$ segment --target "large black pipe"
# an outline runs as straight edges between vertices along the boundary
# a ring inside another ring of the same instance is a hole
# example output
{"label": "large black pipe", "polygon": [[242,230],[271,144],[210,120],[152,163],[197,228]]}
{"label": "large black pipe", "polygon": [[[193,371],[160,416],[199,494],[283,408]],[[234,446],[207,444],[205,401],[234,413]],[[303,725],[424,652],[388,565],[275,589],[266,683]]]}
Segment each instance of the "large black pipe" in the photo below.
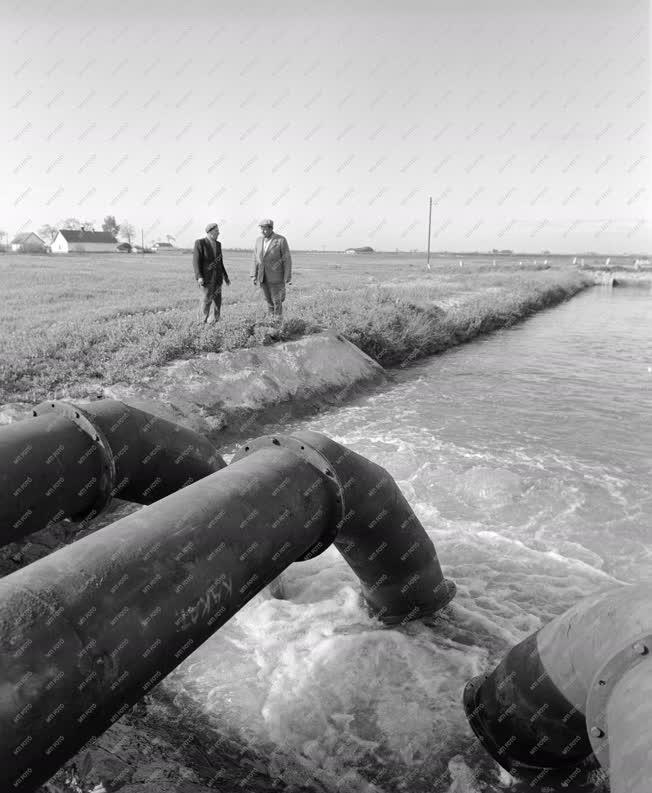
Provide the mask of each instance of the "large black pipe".
{"label": "large black pipe", "polygon": [[193,431],[119,401],[106,399],[89,403],[82,406],[66,402],[47,402],[35,407],[32,417],[0,428],[0,544],[4,545],[66,518],[88,522],[102,512],[113,496],[143,504],[152,503],[226,466],[224,461],[210,442]]}
{"label": "large black pipe", "polygon": [[[528,783],[531,790],[565,792],[590,788],[610,767],[617,769],[611,785],[612,793],[647,793],[652,777],[652,722],[649,718],[652,695],[652,588],[648,585],[616,588],[585,599],[510,650],[493,672],[473,678],[464,689],[464,705],[470,724],[485,749],[515,777]],[[636,684],[640,703],[636,707]]]}
{"label": "large black pipe", "polygon": [[[382,617],[410,619],[443,606],[454,595],[454,585],[443,580],[433,546],[405,501],[378,466],[313,432],[290,439],[275,436],[251,445],[243,457],[227,467],[0,580],[0,733],[0,767],[7,790],[33,791],[88,740],[106,729],[293,561],[309,558],[345,536],[347,558],[361,577],[366,598]],[[383,542],[395,551],[405,548],[401,562],[384,553]],[[391,534],[401,537],[393,545]]]}

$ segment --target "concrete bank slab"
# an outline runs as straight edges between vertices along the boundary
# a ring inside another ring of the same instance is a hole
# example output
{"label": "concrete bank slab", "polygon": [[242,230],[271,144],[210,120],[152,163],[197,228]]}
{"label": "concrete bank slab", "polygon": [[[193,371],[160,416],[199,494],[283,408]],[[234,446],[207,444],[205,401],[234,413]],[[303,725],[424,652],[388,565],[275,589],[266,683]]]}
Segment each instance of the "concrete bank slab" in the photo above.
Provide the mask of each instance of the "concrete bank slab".
{"label": "concrete bank slab", "polygon": [[226,438],[249,437],[257,424],[268,422],[278,418],[312,412],[320,406],[344,401],[364,385],[382,382],[387,378],[384,368],[337,332],[327,331],[289,342],[229,352],[210,353],[188,360],[175,361],[161,368],[153,378],[139,385],[116,384],[103,389],[103,396],[125,401],[201,432],[218,443]]}
{"label": "concrete bank slab", "polygon": [[[384,368],[337,332],[327,331],[288,342],[227,352],[209,353],[191,359],[174,361],[158,370],[155,375],[137,384],[118,383],[110,386],[92,385],[77,388],[88,397],[59,395],[55,397],[81,403],[100,397],[118,399],[209,436],[218,443],[225,438],[250,437],[255,425],[279,418],[315,412],[320,406],[343,402],[366,385],[384,382],[388,377]],[[0,426],[31,416],[33,404],[24,402],[0,404]]]}

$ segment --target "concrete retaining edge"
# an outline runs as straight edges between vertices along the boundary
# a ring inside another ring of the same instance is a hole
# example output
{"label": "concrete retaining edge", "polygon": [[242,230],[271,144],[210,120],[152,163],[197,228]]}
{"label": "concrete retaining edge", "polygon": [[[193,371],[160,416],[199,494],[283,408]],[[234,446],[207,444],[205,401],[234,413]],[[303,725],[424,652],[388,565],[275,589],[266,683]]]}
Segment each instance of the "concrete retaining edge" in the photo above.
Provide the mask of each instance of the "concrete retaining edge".
{"label": "concrete retaining edge", "polygon": [[[367,385],[385,382],[387,375],[384,368],[337,332],[328,331],[277,344],[218,353],[208,353],[192,359],[175,361],[163,367],[152,377],[137,385],[120,383],[105,387],[90,385],[84,389],[86,396],[69,399],[80,404],[99,398],[118,399],[190,428],[208,437],[216,444],[250,437],[261,424],[315,411],[326,405],[342,403]],[[15,402],[0,406],[0,426],[31,416],[33,404],[24,402]]]}

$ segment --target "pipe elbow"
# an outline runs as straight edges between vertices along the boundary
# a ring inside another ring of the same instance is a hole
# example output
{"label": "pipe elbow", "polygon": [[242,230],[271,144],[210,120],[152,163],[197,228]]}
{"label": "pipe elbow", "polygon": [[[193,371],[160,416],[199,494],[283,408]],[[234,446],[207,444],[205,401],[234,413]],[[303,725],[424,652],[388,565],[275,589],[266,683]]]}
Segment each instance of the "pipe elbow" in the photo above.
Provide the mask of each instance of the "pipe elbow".
{"label": "pipe elbow", "polygon": [[115,480],[111,495],[140,504],[151,504],[225,467],[226,463],[210,441],[192,430],[147,411],[137,405],[111,399],[102,399],[84,405],[83,410],[109,448],[115,464]]}
{"label": "pipe elbow", "polygon": [[317,432],[307,430],[290,437],[285,442],[297,443],[304,454],[308,447],[326,462],[326,469],[336,486],[340,517],[329,536],[320,545],[320,551],[332,542],[359,578],[364,600],[371,614],[387,624],[393,624],[423,617],[439,611],[453,599],[456,589],[453,582],[444,578],[435,547],[392,476],[382,467]]}

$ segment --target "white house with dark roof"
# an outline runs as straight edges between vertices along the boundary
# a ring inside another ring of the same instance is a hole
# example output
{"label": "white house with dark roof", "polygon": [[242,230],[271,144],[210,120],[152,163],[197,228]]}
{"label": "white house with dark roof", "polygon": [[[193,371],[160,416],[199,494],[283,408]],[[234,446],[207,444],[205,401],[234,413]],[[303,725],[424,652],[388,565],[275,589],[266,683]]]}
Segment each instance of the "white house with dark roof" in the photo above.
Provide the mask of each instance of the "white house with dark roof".
{"label": "white house with dark roof", "polygon": [[86,253],[115,252],[118,242],[114,235],[109,232],[101,231],[101,232],[82,230],[60,229],[51,245],[51,249],[53,253],[85,252]]}
{"label": "white house with dark roof", "polygon": [[46,243],[36,234],[32,232],[18,233],[11,242],[10,247],[13,252],[44,252],[46,249]]}

